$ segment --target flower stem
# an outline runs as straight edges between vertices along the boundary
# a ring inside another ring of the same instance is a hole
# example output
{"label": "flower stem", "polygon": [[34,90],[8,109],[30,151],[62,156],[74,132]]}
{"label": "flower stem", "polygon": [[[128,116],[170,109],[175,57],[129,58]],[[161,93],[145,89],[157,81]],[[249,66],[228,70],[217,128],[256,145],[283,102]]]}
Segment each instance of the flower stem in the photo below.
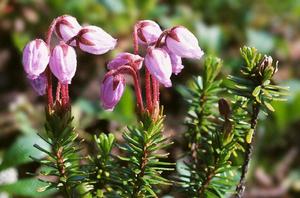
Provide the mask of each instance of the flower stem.
{"label": "flower stem", "polygon": [[[48,112],[50,112],[53,106],[53,95],[52,88],[53,90],[52,83],[52,75],[50,70],[49,67],[47,67],[45,73],[46,71],[47,81],[47,98]],[[51,40],[52,36],[57,20],[57,18],[53,20],[47,32],[46,37],[46,43],[50,52],[51,52]]]}
{"label": "flower stem", "polygon": [[144,108],[142,98],[141,90],[138,78],[137,71],[135,69],[130,66],[124,65],[115,70],[112,70],[106,74],[106,77],[112,75],[121,74],[119,73],[127,74],[131,75],[134,81],[135,92],[137,100],[138,108],[139,108],[141,113],[144,112]]}
{"label": "flower stem", "polygon": [[52,85],[52,76],[51,72],[49,68],[46,68],[46,69],[45,73],[46,71],[47,81],[47,100],[48,112],[50,112],[53,106],[53,100]]}
{"label": "flower stem", "polygon": [[151,86],[151,77],[150,73],[146,67],[145,69],[145,85],[146,97],[146,101],[147,109],[150,113],[152,111],[153,103],[152,105],[152,100],[151,91],[152,93]]}
{"label": "flower stem", "polygon": [[[248,171],[249,167],[249,163],[252,155],[253,149],[253,141],[249,142],[251,143],[247,143],[246,148],[245,155],[245,159],[243,164],[242,167],[241,177],[239,182],[236,188],[235,198],[241,198],[243,195],[245,189],[246,175]],[[259,111],[259,104],[255,103],[254,103],[252,107],[251,126],[251,128],[254,132],[252,136],[255,137],[256,128]]]}
{"label": "flower stem", "polygon": [[56,96],[55,101],[60,101],[60,96],[61,88],[61,84],[58,80],[57,85],[56,92]]}
{"label": "flower stem", "polygon": [[134,27],[133,38],[134,50],[134,54],[138,54],[138,41],[137,28],[138,28],[136,24]]}

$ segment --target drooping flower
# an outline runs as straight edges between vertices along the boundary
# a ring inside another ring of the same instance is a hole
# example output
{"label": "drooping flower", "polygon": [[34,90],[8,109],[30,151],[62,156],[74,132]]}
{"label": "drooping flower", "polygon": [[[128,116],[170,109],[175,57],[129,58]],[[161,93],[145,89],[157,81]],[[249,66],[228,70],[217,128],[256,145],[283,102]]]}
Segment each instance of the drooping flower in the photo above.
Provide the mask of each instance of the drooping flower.
{"label": "drooping flower", "polygon": [[166,52],[169,54],[171,61],[172,69],[172,73],[175,73],[173,74],[178,75],[184,67],[182,64],[182,60],[181,57],[173,53],[165,46],[162,48],[167,51]]}
{"label": "drooping flower", "polygon": [[[59,17],[56,24],[55,28],[55,32],[57,36],[65,42],[69,41],[72,38],[77,35],[81,28],[81,27],[76,18],[68,15],[64,15],[60,17]],[[73,46],[77,45],[76,44],[75,40],[70,43]]]}
{"label": "drooping flower", "polygon": [[169,55],[164,49],[160,48],[149,47],[147,51],[147,53],[145,57],[145,64],[151,75],[152,75],[161,83],[166,87],[168,87],[172,86],[172,84],[170,78],[172,73],[172,69],[171,60]]}
{"label": "drooping flower", "polygon": [[63,42],[62,42],[54,48],[51,55],[50,60],[50,68],[52,72],[56,77],[62,84],[70,84],[72,79],[75,74],[77,63],[76,55],[75,51],[72,47],[68,45]]}
{"label": "drooping flower", "polygon": [[130,53],[124,52],[126,53],[121,53],[117,55],[117,57],[110,61],[107,66],[108,66],[108,69],[113,70],[111,69],[116,69],[121,66],[126,65],[131,66],[137,69],[141,69],[143,62],[144,58],[140,57],[139,55],[135,55]]}
{"label": "drooping flower", "polygon": [[155,22],[151,20],[141,20],[143,21],[139,21],[137,25],[138,28],[137,29],[138,40],[140,44],[145,45],[151,45],[155,43],[159,37],[161,35],[162,31],[158,24]]}
{"label": "drooping flower", "polygon": [[101,28],[96,26],[86,26],[81,29],[78,34],[77,42],[77,46],[82,50],[89,53],[98,55],[106,53],[106,52],[115,48],[117,41],[116,39],[115,39]]}
{"label": "drooping flower", "polygon": [[43,72],[42,74],[37,77],[38,78],[33,79],[29,79],[30,83],[32,87],[36,92],[39,96],[45,95],[46,91],[47,84],[47,80],[45,75]]}
{"label": "drooping flower", "polygon": [[120,100],[123,94],[125,86],[125,79],[123,75],[121,74],[120,74],[113,76],[114,75],[110,75],[106,77],[105,77],[101,85],[100,95],[101,103],[104,109],[108,111],[112,111],[116,105]]}
{"label": "drooping flower", "polygon": [[24,49],[23,52],[23,56],[22,60],[24,69],[27,74],[28,79],[34,79],[38,77],[41,73],[43,73],[47,66],[49,62],[49,50],[45,42],[41,39],[35,39],[27,44]]}
{"label": "drooping flower", "polygon": [[166,44],[169,50],[173,53],[181,57],[185,58],[189,58],[200,59],[204,53],[203,52],[200,47],[199,47],[197,38],[186,28],[181,26],[178,26],[171,29],[166,38]]}

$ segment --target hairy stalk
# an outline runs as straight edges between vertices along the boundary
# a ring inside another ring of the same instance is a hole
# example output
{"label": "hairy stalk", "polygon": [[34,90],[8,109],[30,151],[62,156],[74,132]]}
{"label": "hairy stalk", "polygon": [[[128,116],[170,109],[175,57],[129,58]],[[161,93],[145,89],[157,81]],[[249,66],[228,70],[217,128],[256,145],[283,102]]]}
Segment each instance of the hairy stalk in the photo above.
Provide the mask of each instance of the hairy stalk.
{"label": "hairy stalk", "polygon": [[145,84],[146,100],[147,109],[151,114],[153,106],[152,102],[152,98],[151,93],[152,92],[151,87],[151,77],[150,73],[146,67],[145,70]]}
{"label": "hairy stalk", "polygon": [[[245,151],[244,162],[242,166],[241,175],[240,181],[239,182],[236,188],[236,192],[235,197],[237,198],[241,198],[243,195],[245,189],[246,177],[249,167],[249,165],[253,150],[253,141],[249,141],[251,142],[247,143]],[[254,103],[251,117],[251,130],[253,130],[252,139],[255,137],[256,132],[256,128],[259,111],[259,105],[258,103]]]}

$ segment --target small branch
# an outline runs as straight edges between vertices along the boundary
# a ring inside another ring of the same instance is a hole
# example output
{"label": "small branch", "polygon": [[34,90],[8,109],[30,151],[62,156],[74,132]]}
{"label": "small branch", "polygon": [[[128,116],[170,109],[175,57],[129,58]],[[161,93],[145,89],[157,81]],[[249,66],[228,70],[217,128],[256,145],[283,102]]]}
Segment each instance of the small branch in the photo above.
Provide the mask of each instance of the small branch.
{"label": "small branch", "polygon": [[[241,177],[239,183],[236,188],[235,198],[242,198],[245,189],[246,175],[247,174],[249,167],[249,163],[252,155],[253,149],[253,141],[249,142],[251,143],[247,143],[246,148],[245,156],[245,160],[242,166],[242,168]],[[254,133],[253,132],[253,137],[255,137],[256,128],[259,111],[259,104],[255,103],[256,104],[253,104],[251,120],[251,129],[253,129]]]}
{"label": "small branch", "polygon": [[[56,150],[56,154],[57,160],[56,161],[59,173],[60,173],[60,178],[64,178],[64,180],[67,180],[68,176],[67,178],[66,171],[63,157],[62,155],[63,151],[63,147],[59,147],[57,151]],[[70,189],[67,183],[67,181],[63,181],[62,184],[63,184],[64,192],[66,196],[66,197],[70,198],[72,197],[70,193]]]}
{"label": "small branch", "polygon": [[145,173],[145,169],[147,164],[148,159],[147,161],[148,153],[147,148],[147,144],[145,144],[143,148],[143,153],[140,164],[140,172],[136,177],[136,184],[138,185],[134,186],[132,197],[138,197],[141,187],[142,182],[141,180]]}

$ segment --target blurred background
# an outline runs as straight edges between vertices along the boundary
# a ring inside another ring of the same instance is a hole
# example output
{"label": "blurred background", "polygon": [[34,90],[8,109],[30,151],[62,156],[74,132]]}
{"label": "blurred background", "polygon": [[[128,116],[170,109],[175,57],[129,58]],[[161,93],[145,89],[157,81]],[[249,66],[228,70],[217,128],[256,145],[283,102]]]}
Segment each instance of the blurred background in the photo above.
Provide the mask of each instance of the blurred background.
{"label": "blurred background", "polygon": [[[180,24],[186,26],[198,37],[201,48],[208,54],[216,55],[225,60],[222,75],[239,72],[242,63],[239,53],[239,48],[244,45],[253,46],[279,60],[279,71],[275,77],[275,83],[290,86],[290,95],[287,102],[274,103],[275,113],[267,117],[262,115],[259,122],[259,128],[246,197],[300,197],[300,143],[300,0],[192,0],[188,1],[180,0],[22,0],[0,0],[0,197],[49,197],[60,196],[49,192],[41,194],[35,191],[42,184],[30,176],[28,172],[35,173],[40,167],[30,159],[29,155],[42,159],[43,155],[31,146],[35,143],[44,144],[35,133],[43,130],[44,114],[44,99],[37,96],[26,79],[21,62],[22,50],[26,43],[35,38],[43,38],[52,19],[63,14],[69,14],[76,17],[81,24],[93,24],[99,26],[119,40],[117,48],[108,54],[96,56],[78,51],[78,67],[76,75],[70,88],[76,128],[82,138],[86,139],[83,152],[93,151],[92,136],[101,132],[113,132],[121,142],[121,131],[125,126],[136,122],[135,111],[135,100],[132,87],[128,85],[125,93],[115,111],[111,113],[104,112],[99,105],[99,84],[105,71],[105,63],[121,51],[132,51],[132,32],[134,23],[140,19],[151,19],[157,21],[163,29]],[[165,133],[172,136],[175,145],[169,150],[173,161],[182,155],[182,134],[185,130],[182,124],[188,107],[179,92],[181,85],[188,85],[193,75],[201,75],[201,61],[184,60],[185,69],[177,76],[172,77],[174,87],[162,90],[162,102],[165,107],[167,116]],[[161,197],[183,197],[170,189],[164,189]]]}

